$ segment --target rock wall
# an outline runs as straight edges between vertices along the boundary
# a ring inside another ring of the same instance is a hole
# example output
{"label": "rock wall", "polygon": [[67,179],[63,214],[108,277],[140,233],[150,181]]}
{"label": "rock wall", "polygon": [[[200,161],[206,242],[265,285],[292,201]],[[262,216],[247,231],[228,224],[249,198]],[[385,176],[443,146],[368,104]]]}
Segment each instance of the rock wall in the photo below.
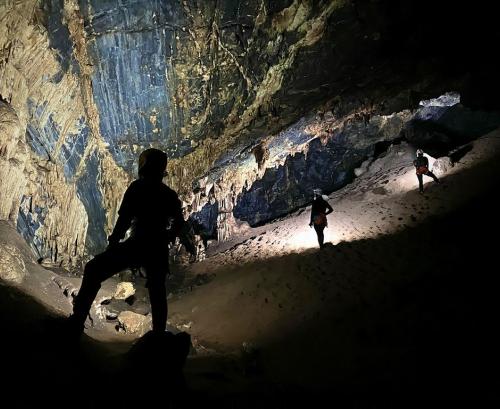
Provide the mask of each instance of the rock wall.
{"label": "rock wall", "polygon": [[[6,153],[2,155],[1,188],[2,219],[12,220],[38,257],[47,261],[71,267],[105,244],[106,232],[114,221],[114,212],[128,178],[108,157],[104,144],[93,130],[97,115],[92,110],[89,83],[80,67],[77,49],[78,38],[69,36],[69,30],[58,34],[68,42],[72,41],[74,57],[71,65],[57,49],[52,48],[48,28],[60,32],[46,21],[54,16],[45,14],[38,1],[2,2],[0,6],[2,21],[0,32],[0,95],[2,99],[1,121],[12,124],[1,128],[0,143]],[[115,200],[101,182],[104,174],[117,191]],[[66,7],[59,10],[62,19],[70,10],[71,2],[65,2]],[[16,125],[12,125],[14,116]]]}
{"label": "rock wall", "polygon": [[0,180],[3,182],[0,190],[0,219],[5,220],[16,220],[21,197],[27,182],[24,171],[28,157],[26,147],[21,138],[19,118],[9,104],[0,101]]}
{"label": "rock wall", "polygon": [[[469,9],[433,5],[430,18],[421,2],[413,1],[400,8],[390,1],[369,2],[349,0],[186,0],[173,2],[118,0],[0,0],[0,217],[14,223],[41,260],[72,267],[104,248],[123,194],[135,174],[136,157],[144,148],[159,147],[170,155],[168,183],[181,194],[188,215],[193,213],[205,237],[223,239],[250,224],[264,223],[308,202],[308,186],[315,184],[329,191],[347,183],[357,165],[376,150],[377,143],[398,137],[405,122],[414,114],[404,110],[416,108],[419,101],[449,90],[464,91],[471,106],[486,100],[491,108],[490,86],[478,98],[477,78],[496,71],[475,69],[467,56],[477,56],[492,26],[484,25],[466,36],[453,29],[467,21]],[[426,133],[439,137],[437,130],[418,125],[408,129],[408,138],[425,138]],[[451,45],[444,50],[433,40],[437,37]],[[462,70],[457,61],[467,61]]]}
{"label": "rock wall", "polygon": [[[497,128],[500,124],[500,113],[472,110],[463,106],[458,93],[449,93],[431,100],[422,101],[417,109],[407,109],[388,115],[382,115],[383,105],[355,111],[348,115],[342,110],[335,109],[302,118],[299,122],[262,142],[258,150],[254,148],[239,153],[238,160],[222,164],[200,181],[195,194],[192,218],[204,225],[206,230],[218,228],[218,240],[225,240],[242,228],[241,221],[245,221],[254,226],[268,222],[306,205],[312,200],[312,190],[319,187],[327,194],[344,186],[360,174],[362,165],[370,162],[383,155],[391,144],[406,141],[415,149],[422,148],[434,157],[447,156],[458,147]],[[206,208],[219,205],[219,216],[216,221]],[[401,95],[384,102],[395,106]]]}

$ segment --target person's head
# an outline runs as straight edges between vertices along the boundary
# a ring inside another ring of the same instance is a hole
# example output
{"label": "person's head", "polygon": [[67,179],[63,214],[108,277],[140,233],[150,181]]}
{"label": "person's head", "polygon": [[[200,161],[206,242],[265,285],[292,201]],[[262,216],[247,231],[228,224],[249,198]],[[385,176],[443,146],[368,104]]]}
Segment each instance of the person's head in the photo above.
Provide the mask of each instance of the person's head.
{"label": "person's head", "polygon": [[321,196],[322,194],[322,190],[320,188],[316,188],[314,189],[313,190],[314,197],[316,200],[316,198]]}
{"label": "person's head", "polygon": [[160,150],[154,148],[150,148],[142,152],[139,157],[138,172],[140,178],[155,179],[161,179],[165,176],[166,172],[167,161],[167,157],[166,153]]}
{"label": "person's head", "polygon": [[425,154],[424,153],[422,149],[418,149],[416,152],[417,157],[421,157]]}

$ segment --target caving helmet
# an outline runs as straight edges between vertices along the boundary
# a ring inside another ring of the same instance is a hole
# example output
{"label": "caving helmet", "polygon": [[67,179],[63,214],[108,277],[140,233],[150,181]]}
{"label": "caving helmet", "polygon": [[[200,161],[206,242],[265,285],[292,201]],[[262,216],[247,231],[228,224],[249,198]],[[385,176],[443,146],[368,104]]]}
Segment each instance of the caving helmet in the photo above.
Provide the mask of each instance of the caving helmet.
{"label": "caving helmet", "polygon": [[320,188],[317,188],[313,189],[313,194],[319,196],[323,195],[322,194],[322,190]]}
{"label": "caving helmet", "polygon": [[421,149],[417,149],[416,154],[416,156],[420,156],[424,155],[424,151]]}
{"label": "caving helmet", "polygon": [[167,164],[168,159],[166,153],[158,149],[152,148],[143,151],[139,156],[138,171],[140,177],[161,177],[165,176],[166,172],[165,172]]}

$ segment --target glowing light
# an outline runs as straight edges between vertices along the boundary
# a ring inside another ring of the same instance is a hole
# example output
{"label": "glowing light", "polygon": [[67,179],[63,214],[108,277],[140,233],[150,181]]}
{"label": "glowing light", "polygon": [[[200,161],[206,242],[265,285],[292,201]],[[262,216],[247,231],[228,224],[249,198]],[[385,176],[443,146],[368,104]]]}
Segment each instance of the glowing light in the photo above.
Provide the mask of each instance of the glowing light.
{"label": "glowing light", "polygon": [[[315,229],[304,223],[304,225],[293,229],[293,234],[288,239],[285,244],[290,251],[302,251],[308,249],[319,247],[317,236]],[[341,237],[338,235],[339,229],[335,227],[343,224],[343,216],[337,213],[333,221],[329,222],[329,227],[325,228],[324,233],[324,242],[336,244],[340,241],[349,241],[353,239],[353,237]]]}
{"label": "glowing light", "polygon": [[432,106],[437,107],[449,107],[460,103],[460,94],[456,92],[448,92],[436,98],[431,99],[427,100],[423,100],[419,102],[419,106],[428,107]]}
{"label": "glowing light", "polygon": [[315,247],[318,247],[318,243],[316,233],[314,229],[307,226],[306,227],[295,229],[293,234],[289,241],[288,240],[287,247],[291,250],[302,250]]}
{"label": "glowing light", "polygon": [[[324,242],[336,245],[342,242],[348,242],[380,235],[382,232],[372,231],[370,227],[374,216],[364,217],[363,215],[362,208],[357,209],[353,209],[340,203],[340,209],[336,203],[334,198],[329,201],[334,209],[334,212],[329,220],[329,227],[324,230],[325,237]],[[291,232],[285,239],[283,244],[288,251],[298,252],[319,247],[316,233],[314,229],[308,226],[310,210],[309,208],[300,216],[295,219],[290,219],[288,228]],[[399,196],[408,192],[418,190],[418,181],[416,176],[414,167],[411,165],[407,165],[407,171],[383,186],[389,196]],[[376,201],[379,200],[378,194],[369,190],[364,193],[366,195],[364,199],[365,203],[370,203],[371,199]],[[387,235],[395,228],[388,219],[388,221],[380,221],[380,226],[383,226],[383,230]],[[428,154],[423,154],[429,159],[429,169],[432,169],[436,159]],[[433,182],[431,178],[424,178],[424,184]],[[365,186],[364,181],[361,185]]]}

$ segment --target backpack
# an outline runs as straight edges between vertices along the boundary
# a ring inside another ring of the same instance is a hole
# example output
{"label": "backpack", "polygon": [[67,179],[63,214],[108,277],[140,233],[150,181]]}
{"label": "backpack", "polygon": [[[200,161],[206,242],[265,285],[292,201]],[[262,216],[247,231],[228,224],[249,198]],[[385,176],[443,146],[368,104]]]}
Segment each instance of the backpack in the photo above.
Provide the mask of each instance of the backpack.
{"label": "backpack", "polygon": [[323,213],[319,213],[318,215],[314,216],[314,217],[313,221],[315,225],[326,225],[327,223],[327,219],[325,214]]}
{"label": "backpack", "polygon": [[426,166],[418,166],[416,169],[416,174],[419,175],[420,175],[428,173],[428,167]]}

